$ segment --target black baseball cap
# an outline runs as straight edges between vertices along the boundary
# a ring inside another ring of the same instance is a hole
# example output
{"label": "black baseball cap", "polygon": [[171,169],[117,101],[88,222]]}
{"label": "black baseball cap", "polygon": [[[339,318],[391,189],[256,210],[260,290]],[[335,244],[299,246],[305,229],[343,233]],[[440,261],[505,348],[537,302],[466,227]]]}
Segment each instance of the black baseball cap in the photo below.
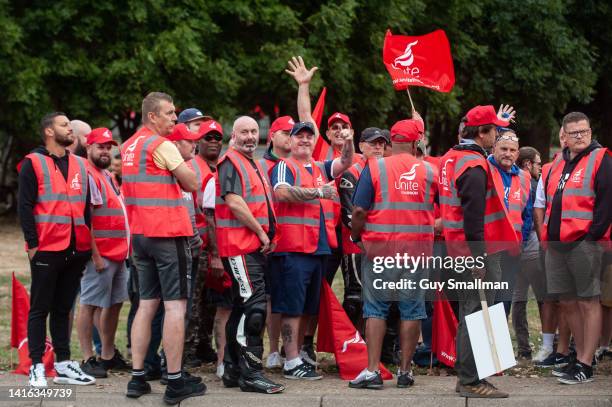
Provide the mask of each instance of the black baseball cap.
{"label": "black baseball cap", "polygon": [[389,133],[384,131],[379,128],[374,127],[370,127],[363,130],[360,137],[360,142],[368,142],[373,141],[380,138],[384,139],[385,142],[388,143],[390,142],[390,138]]}
{"label": "black baseball cap", "polygon": [[311,132],[312,134],[316,134],[315,129],[312,123],[308,122],[298,122],[294,124],[290,133],[291,137],[303,130],[307,130]]}

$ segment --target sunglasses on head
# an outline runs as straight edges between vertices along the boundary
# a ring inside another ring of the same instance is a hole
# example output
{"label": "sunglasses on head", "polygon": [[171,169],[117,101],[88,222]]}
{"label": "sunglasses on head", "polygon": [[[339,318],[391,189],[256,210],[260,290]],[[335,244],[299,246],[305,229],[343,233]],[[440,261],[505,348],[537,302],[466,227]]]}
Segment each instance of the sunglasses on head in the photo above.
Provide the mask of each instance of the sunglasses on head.
{"label": "sunglasses on head", "polygon": [[208,134],[207,134],[203,137],[205,141],[209,142],[214,140],[217,141],[221,141],[223,137],[220,134],[216,133],[210,133]]}

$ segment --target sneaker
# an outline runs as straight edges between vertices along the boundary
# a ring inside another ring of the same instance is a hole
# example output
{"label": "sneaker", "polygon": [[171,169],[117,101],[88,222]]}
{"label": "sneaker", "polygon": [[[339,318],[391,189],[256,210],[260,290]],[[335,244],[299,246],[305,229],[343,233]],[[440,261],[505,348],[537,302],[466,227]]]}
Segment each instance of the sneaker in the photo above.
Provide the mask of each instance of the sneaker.
{"label": "sneaker", "polygon": [[261,372],[256,372],[248,377],[241,376],[238,381],[240,388],[243,392],[256,392],[260,393],[273,394],[282,392],[285,388],[284,386],[273,382],[269,379],[264,376]]}
{"label": "sneaker", "polygon": [[563,366],[555,367],[552,369],[551,374],[556,377],[562,377],[570,371],[574,366],[575,361],[573,361]]}
{"label": "sneaker", "polygon": [[84,373],[95,378],[107,378],[107,372],[101,363],[96,360],[95,356],[93,356],[81,363],[81,368]]}
{"label": "sneaker", "polygon": [[568,355],[564,355],[560,353],[553,353],[545,359],[541,361],[535,363],[536,367],[544,368],[561,367],[566,366],[570,359]]}
{"label": "sneaker", "polygon": [[30,367],[29,376],[29,385],[32,387],[43,388],[47,388],[47,381],[45,373],[45,369],[44,364],[40,363],[35,364]]}
{"label": "sneaker", "polygon": [[175,388],[172,386],[167,386],[163,398],[164,402],[170,405],[175,405],[184,400],[191,397],[195,397],[204,395],[206,391],[206,385],[203,383],[195,383],[184,381],[184,385],[179,388]]}
{"label": "sneaker", "polygon": [[548,358],[549,357],[554,353],[551,349],[541,347],[538,351],[534,357],[533,356],[533,361],[536,362],[541,362]]}
{"label": "sneaker", "polygon": [[313,366],[307,363],[302,363],[292,369],[283,369],[283,376],[288,379],[297,380],[301,379],[306,380],[318,380],[322,379],[322,375],[318,374],[315,370]]}
{"label": "sneaker", "polygon": [[115,348],[115,352],[112,359],[111,360],[112,364],[112,368],[110,368],[114,370],[125,371],[131,371],[132,367],[132,366],[123,356],[118,349]]}
{"label": "sneaker", "polygon": [[587,383],[593,381],[593,372],[592,367],[584,365],[578,362],[571,366],[573,367],[561,377],[558,378],[558,381],[565,384],[578,384]]}
{"label": "sneaker", "polygon": [[312,344],[308,344],[310,345],[303,345],[299,355],[301,359],[306,361],[310,364],[314,366],[318,366],[316,353]]}
{"label": "sneaker", "polygon": [[377,389],[383,389],[383,382],[382,377],[379,371],[369,372],[367,368],[365,368],[359,373],[357,377],[349,382],[349,387],[352,388]]}
{"label": "sneaker", "polygon": [[[183,380],[187,383],[197,384],[202,382],[202,378],[200,376],[196,376],[192,375],[187,371],[186,370],[182,370],[182,376]],[[168,384],[167,372],[163,372],[161,377],[160,382],[163,386]]]}
{"label": "sneaker", "polygon": [[126,396],[130,398],[137,398],[145,394],[151,393],[151,388],[150,384],[145,381],[132,378],[128,383],[127,388]]}
{"label": "sneaker", "polygon": [[397,387],[400,388],[406,388],[412,386],[414,383],[414,378],[412,372],[412,370],[406,372],[402,372],[398,369],[397,378]]}
{"label": "sneaker", "polygon": [[460,385],[460,396],[468,398],[508,398],[508,393],[499,390],[495,386],[484,380],[481,380],[473,384],[467,385]]}
{"label": "sneaker", "polygon": [[57,375],[52,381],[56,384],[88,385],[96,384],[95,378],[84,373],[80,367],[78,362],[74,361],[62,361],[64,362],[55,363],[54,365]]}
{"label": "sneaker", "polygon": [[224,374],[225,366],[224,368],[224,363],[221,363],[221,364],[217,366],[216,371],[216,373],[215,373],[218,378],[222,379],[222,378]]}
{"label": "sneaker", "polygon": [[266,368],[269,369],[275,369],[280,368],[282,367],[284,362],[282,358],[279,353],[280,352],[274,352],[269,354],[266,360]]}

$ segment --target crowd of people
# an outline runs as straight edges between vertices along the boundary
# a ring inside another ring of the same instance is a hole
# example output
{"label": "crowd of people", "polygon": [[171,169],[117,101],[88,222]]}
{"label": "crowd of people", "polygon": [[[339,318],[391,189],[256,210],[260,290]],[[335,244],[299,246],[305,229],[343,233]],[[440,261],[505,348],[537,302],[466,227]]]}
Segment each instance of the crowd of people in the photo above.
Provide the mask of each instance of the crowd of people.
{"label": "crowd of people", "polygon": [[[323,135],[312,116],[309,87],[316,68],[308,69],[300,57],[290,60],[287,72],[298,83],[297,118],[279,117],[271,124],[263,157],[255,157],[260,138],[258,122],[246,115],[234,120],[229,144],[222,155],[223,126],[197,108],[186,108],[177,116],[171,95],[152,91],[142,101],[142,126],[119,146],[108,128],[95,128],[58,112],[44,115],[39,129],[43,144],[23,159],[19,175],[19,215],[27,247],[32,277],[28,334],[31,386],[47,387],[43,358],[47,315],[56,359],[54,383],[90,385],[113,369],[131,369],[126,395],[135,398],[151,392],[149,381],[160,380],[167,385],[163,400],[170,405],[206,392],[203,380],[185,369],[216,362],[216,373],[226,387],[269,394],[282,392],[286,387],[265,375],[265,369],[281,369],[284,379],[321,380],[313,338],[317,329],[321,284],[332,282],[339,267],[344,281],[343,309],[367,343],[368,366],[348,384],[354,388],[383,388],[379,365],[399,347],[397,386],[404,388],[415,384],[412,368],[415,353],[432,335],[421,324],[431,318],[431,305],[421,296],[393,299],[365,295],[375,256],[422,252],[436,254],[444,242],[444,255],[486,257],[485,264],[461,274],[460,279],[510,283],[510,296],[486,290],[487,303],[503,302],[516,334],[519,358],[530,359],[538,366],[550,368],[563,384],[593,381],[593,366],[607,351],[612,335],[612,273],[609,252],[612,193],[612,157],[592,137],[589,118],[575,111],[564,116],[559,135],[562,150],[548,164],[535,148],[522,145],[511,125],[517,115],[512,107],[475,106],[460,121],[456,145],[441,157],[427,156],[425,123],[417,112],[387,128],[367,127],[357,137],[349,116],[340,112],[330,115]],[[453,300],[459,324],[456,340],[457,393],[465,397],[505,397],[509,396],[478,375],[464,316],[482,309],[478,291],[461,289]],[[530,286],[537,299],[542,327],[542,346],[533,357],[525,311]],[[122,304],[129,300],[128,337],[131,367],[114,344]],[[70,339],[74,312],[83,361],[71,360]],[[269,353],[264,361],[264,330],[269,338]]]}

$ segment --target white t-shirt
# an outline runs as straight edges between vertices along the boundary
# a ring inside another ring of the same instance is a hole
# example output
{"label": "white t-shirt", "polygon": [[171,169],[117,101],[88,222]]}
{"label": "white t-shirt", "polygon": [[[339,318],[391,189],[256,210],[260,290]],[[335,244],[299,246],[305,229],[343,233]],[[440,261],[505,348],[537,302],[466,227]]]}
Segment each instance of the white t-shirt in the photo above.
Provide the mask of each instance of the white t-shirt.
{"label": "white t-shirt", "polygon": [[215,179],[211,177],[207,183],[204,190],[202,200],[202,207],[208,209],[215,209],[215,196],[216,192]]}
{"label": "white t-shirt", "polygon": [[540,177],[538,183],[536,191],[536,195],[534,203],[534,208],[545,208],[546,206],[546,199],[542,177]]}

